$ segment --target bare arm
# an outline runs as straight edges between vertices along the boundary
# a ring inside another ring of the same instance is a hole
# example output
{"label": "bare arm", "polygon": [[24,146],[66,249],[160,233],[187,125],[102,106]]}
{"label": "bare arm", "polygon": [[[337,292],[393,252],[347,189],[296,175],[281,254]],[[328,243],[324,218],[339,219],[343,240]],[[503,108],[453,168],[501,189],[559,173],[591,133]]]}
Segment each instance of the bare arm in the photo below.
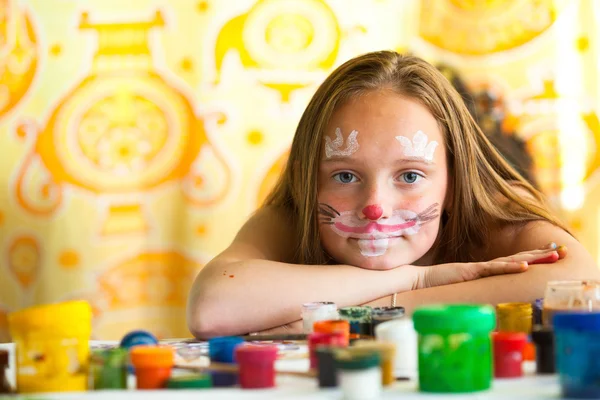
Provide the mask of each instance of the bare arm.
{"label": "bare arm", "polygon": [[244,225],[230,247],[206,265],[196,279],[190,293],[188,305],[188,324],[191,331],[197,337],[242,334],[282,325],[300,319],[300,304],[312,301],[333,301],[339,306],[355,305],[377,298],[412,289],[414,268],[397,268],[386,271],[373,271],[345,265],[292,265],[293,235],[294,230],[284,213],[271,209],[262,209]]}
{"label": "bare arm", "polygon": [[558,262],[550,264],[531,265],[524,274],[495,276],[484,279],[402,293],[397,295],[397,304],[407,308],[407,312],[411,312],[416,307],[424,304],[458,302],[497,304],[503,302],[531,302],[538,298],[543,297],[546,283],[551,280],[573,280],[600,278],[600,271],[596,263],[591,256],[580,243],[565,231],[547,222],[529,222],[525,227],[517,231],[513,229],[505,229],[498,234],[495,244],[486,256],[487,259],[514,254],[528,249],[537,248],[553,241],[559,245],[564,245],[568,250],[568,256]]}

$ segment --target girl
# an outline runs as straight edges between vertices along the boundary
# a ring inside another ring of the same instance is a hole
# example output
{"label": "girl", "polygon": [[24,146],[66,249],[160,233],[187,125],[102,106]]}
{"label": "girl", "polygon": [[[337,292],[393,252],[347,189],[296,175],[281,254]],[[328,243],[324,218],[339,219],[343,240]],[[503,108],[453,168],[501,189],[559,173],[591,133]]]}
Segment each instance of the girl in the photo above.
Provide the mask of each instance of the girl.
{"label": "girl", "polygon": [[547,280],[593,278],[599,275],[593,259],[546,208],[539,193],[497,154],[468,112],[459,95],[437,69],[419,58],[384,51],[366,54],[342,64],[319,87],[302,116],[293,141],[287,166],[280,180],[263,207],[243,226],[231,245],[202,269],[191,290],[188,306],[188,326],[197,338],[262,331],[301,330],[300,305],[312,301],[333,301],[339,306],[355,305],[388,306],[394,302],[410,310],[420,304],[438,302],[463,302],[494,303],[512,301],[531,301],[542,296]]}

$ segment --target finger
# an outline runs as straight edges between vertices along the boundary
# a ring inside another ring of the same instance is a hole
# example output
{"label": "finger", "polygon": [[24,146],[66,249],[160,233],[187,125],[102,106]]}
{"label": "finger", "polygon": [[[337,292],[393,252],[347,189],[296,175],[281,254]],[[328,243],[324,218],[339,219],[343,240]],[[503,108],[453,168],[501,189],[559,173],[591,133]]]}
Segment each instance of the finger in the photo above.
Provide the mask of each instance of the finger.
{"label": "finger", "polygon": [[487,277],[497,275],[509,274],[522,272],[528,269],[528,263],[524,261],[515,262],[497,261],[491,261],[487,262],[477,263],[476,269],[479,278]]}
{"label": "finger", "polygon": [[559,259],[562,259],[566,257],[568,252],[568,248],[566,246],[562,245],[558,247],[557,250],[556,250],[559,255]]}
{"label": "finger", "polygon": [[555,242],[551,242],[546,245],[540,248],[543,249],[551,249],[556,250],[558,246],[557,245]]}
{"label": "finger", "polygon": [[534,261],[549,258],[556,254],[557,256],[557,250],[549,250],[539,251],[535,250],[529,252],[519,253],[512,256],[507,257],[503,257],[492,260],[493,261],[503,261],[510,262],[510,261],[514,262],[525,261],[530,263]]}
{"label": "finger", "polygon": [[559,254],[557,251],[553,251],[550,255],[545,256],[529,262],[529,264],[545,264],[554,263],[559,260]]}
{"label": "finger", "polygon": [[[517,255],[537,254],[544,254],[548,253],[552,251],[556,251],[556,248],[539,248],[541,249],[528,250],[517,253],[510,257],[518,256]],[[508,257],[500,257],[503,258],[510,258]]]}

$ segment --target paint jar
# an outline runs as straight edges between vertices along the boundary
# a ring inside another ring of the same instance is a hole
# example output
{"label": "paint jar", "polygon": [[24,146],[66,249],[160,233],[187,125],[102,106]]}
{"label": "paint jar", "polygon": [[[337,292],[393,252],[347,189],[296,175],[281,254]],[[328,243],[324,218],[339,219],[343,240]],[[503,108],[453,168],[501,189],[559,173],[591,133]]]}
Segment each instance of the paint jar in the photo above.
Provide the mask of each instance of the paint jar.
{"label": "paint jar", "polygon": [[339,313],[340,319],[347,320],[350,325],[350,334],[365,335],[372,335],[372,308],[368,306],[356,306],[352,307],[344,307],[339,309]]}
{"label": "paint jar", "polygon": [[100,349],[92,351],[90,362],[93,390],[115,389],[127,389],[127,374],[128,350],[123,348],[112,348],[110,349]]}
{"label": "paint jar", "polygon": [[312,333],[314,324],[315,322],[325,320],[334,320],[339,318],[339,316],[336,304],[332,302],[312,302],[310,303],[306,303],[302,305],[302,309],[301,316],[303,320],[303,329],[304,333]]}
{"label": "paint jar", "polygon": [[497,330],[501,332],[522,332],[527,334],[531,333],[532,325],[532,305],[529,303],[501,303],[496,306],[497,320]]}
{"label": "paint jar", "polygon": [[138,345],[158,345],[158,339],[151,333],[147,331],[141,330],[136,330],[128,333],[121,339],[119,346],[126,349],[130,349]]}
{"label": "paint jar", "polygon": [[350,325],[348,321],[344,320],[325,320],[323,321],[318,321],[314,323],[313,329],[315,333],[342,333],[345,339],[344,346],[349,346]]}
{"label": "paint jar", "polygon": [[395,382],[394,372],[395,344],[388,342],[377,341],[371,340],[360,340],[353,343],[353,350],[357,352],[360,351],[377,352],[380,357],[380,362],[382,381],[382,386],[388,386]]}
{"label": "paint jar", "polygon": [[418,353],[417,346],[417,335],[413,325],[413,321],[409,318],[401,318],[378,324],[375,329],[375,334],[377,341],[390,342],[395,344],[394,376],[398,378],[415,378],[417,375],[417,357]]}
{"label": "paint jar", "polygon": [[543,326],[552,327],[553,315],[557,312],[567,312],[571,311],[578,312],[585,312],[600,311],[600,281],[551,281],[547,283],[544,298],[544,306],[542,314]]}
{"label": "paint jar", "polygon": [[239,378],[240,386],[245,389],[264,388],[270,388],[275,386],[275,370],[274,366],[277,356],[278,348],[274,345],[258,346],[248,345],[246,346],[238,346],[235,351],[237,361],[239,365]]}
{"label": "paint jar", "polygon": [[213,388],[212,379],[211,375],[207,374],[196,374],[192,375],[185,375],[176,377],[172,377],[167,381],[166,388],[171,389],[194,389]]}
{"label": "paint jar", "polygon": [[318,345],[315,351],[317,359],[318,369],[318,380],[320,388],[337,387],[338,385],[335,357],[336,352],[341,348],[333,346]]}
{"label": "paint jar", "polygon": [[130,359],[135,369],[137,389],[156,389],[165,388],[168,380],[170,379],[172,368],[174,364],[174,351],[171,347],[163,346],[141,345],[133,347],[130,351]]}
{"label": "paint jar", "polygon": [[377,325],[381,323],[389,321],[395,319],[402,318],[405,314],[405,307],[377,307],[372,309],[372,320],[373,330],[375,330]]}
{"label": "paint jar", "polygon": [[[229,337],[216,337],[208,340],[209,348],[209,356],[211,361],[214,362],[230,364],[235,364],[235,351],[236,347],[243,345],[245,342],[243,338],[234,336]],[[238,375],[235,373],[216,371],[211,372],[214,387],[226,387],[236,385],[238,382]]]}
{"label": "paint jar", "polygon": [[424,306],[416,309],[413,315],[415,328],[419,335],[418,356],[420,391],[445,393],[456,392],[473,392],[489,389],[492,378],[492,357],[490,333],[493,329],[496,323],[494,308],[486,305],[457,304]]}
{"label": "paint jar", "polygon": [[315,351],[318,346],[323,345],[341,347],[346,347],[346,338],[343,333],[339,332],[327,333],[314,332],[308,335],[308,346],[310,362],[310,368],[314,369],[318,368],[318,360]]}
{"label": "paint jar", "polygon": [[351,350],[351,348],[347,348],[336,353],[336,366],[338,373],[339,383],[344,399],[349,400],[368,400],[380,398],[382,391],[380,361],[380,357],[378,352],[360,352],[356,353]]}
{"label": "paint jar", "polygon": [[16,346],[16,372],[17,392],[22,393],[68,391],[81,391],[86,390],[88,385],[89,345],[91,330],[92,311],[90,305],[84,301],[71,301],[33,307],[9,314],[8,319],[10,332]]}
{"label": "paint jar", "polygon": [[532,339],[536,346],[536,372],[539,374],[551,374],[555,373],[555,366],[554,333],[552,329],[541,325],[535,325],[532,331]]}
{"label": "paint jar", "polygon": [[585,398],[596,399],[600,398],[600,313],[568,312],[570,313],[556,313],[553,320],[555,340],[556,364],[562,391],[562,396],[570,398]]}
{"label": "paint jar", "polygon": [[521,377],[523,374],[522,368],[523,362],[523,351],[527,342],[527,335],[522,332],[494,332],[492,335],[494,362],[494,376],[497,378],[506,378]]}
{"label": "paint jar", "polygon": [[8,377],[7,376],[6,371],[9,366],[9,352],[6,350],[0,349],[0,394],[7,394],[12,393],[12,389],[8,381]]}

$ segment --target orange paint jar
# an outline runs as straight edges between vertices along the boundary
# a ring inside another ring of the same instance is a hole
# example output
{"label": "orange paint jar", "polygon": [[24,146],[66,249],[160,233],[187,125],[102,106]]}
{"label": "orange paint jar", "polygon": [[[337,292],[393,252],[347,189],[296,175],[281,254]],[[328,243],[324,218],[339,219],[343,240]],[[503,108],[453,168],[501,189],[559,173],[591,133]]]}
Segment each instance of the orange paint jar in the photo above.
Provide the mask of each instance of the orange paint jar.
{"label": "orange paint jar", "polygon": [[346,320],[322,320],[320,321],[316,321],[313,326],[313,331],[316,333],[325,333],[329,334],[334,333],[341,333],[345,336],[345,341],[344,345],[348,347],[350,335],[350,323]]}
{"label": "orange paint jar", "polygon": [[174,364],[174,352],[172,348],[164,346],[150,346],[141,345],[132,348],[130,352],[130,358],[135,370],[137,381],[137,389],[156,389],[165,388],[168,381],[171,375],[171,371]]}

